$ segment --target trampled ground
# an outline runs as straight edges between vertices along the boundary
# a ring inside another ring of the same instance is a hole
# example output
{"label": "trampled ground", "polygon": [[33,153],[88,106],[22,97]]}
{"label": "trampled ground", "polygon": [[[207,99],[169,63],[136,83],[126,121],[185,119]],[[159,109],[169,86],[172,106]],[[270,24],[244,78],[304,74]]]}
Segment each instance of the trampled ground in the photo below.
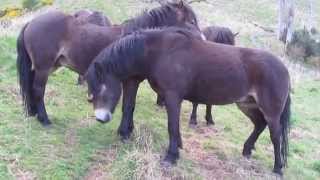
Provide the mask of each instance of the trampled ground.
{"label": "trampled ground", "polygon": [[[77,75],[66,69],[59,70],[50,77],[46,93],[46,99],[47,111],[54,124],[51,129],[42,128],[34,118],[24,118],[17,83],[15,61],[16,55],[15,46],[17,33],[22,23],[37,14],[42,13],[47,10],[43,9],[30,15],[14,20],[13,26],[8,29],[2,29],[0,33],[0,179],[277,179],[271,172],[273,161],[273,150],[267,129],[261,136],[256,145],[256,150],[249,161],[241,156],[242,146],[252,129],[252,123],[233,105],[214,107],[213,114],[217,124],[212,127],[206,127],[204,120],[204,107],[199,111],[199,125],[195,128],[188,128],[188,121],[191,108],[189,101],[183,104],[181,119],[184,148],[181,152],[181,158],[177,166],[170,169],[163,169],[159,163],[165,152],[168,143],[166,111],[155,106],[155,94],[149,87],[148,83],[143,83],[139,91],[136,110],[134,118],[136,127],[132,138],[125,144],[120,142],[116,132],[119,124],[120,112],[118,107],[113,121],[108,124],[97,123],[94,119],[91,105],[86,102],[86,86],[76,86]],[[285,179],[319,179],[320,175],[320,81],[319,74],[310,69],[286,62],[291,71],[294,93],[292,94],[293,100],[292,130],[290,136],[290,147],[289,166],[285,171]],[[276,40],[275,34],[265,32],[253,24],[275,28],[277,19],[276,12],[277,5],[275,0],[270,1],[264,0],[230,1],[217,0],[209,4],[201,3],[193,5],[203,26],[211,24],[225,25],[240,33],[237,41],[237,45],[267,49],[280,56],[282,47]],[[83,1],[71,0],[64,1],[57,0],[54,7],[68,11],[86,8],[101,10],[116,23],[123,21],[143,9],[154,5],[147,4],[132,0]],[[304,1],[297,1],[300,8],[297,13],[301,15],[296,26],[300,26],[304,16]],[[316,7],[320,9],[319,2]],[[6,7],[2,3],[0,7]]]}

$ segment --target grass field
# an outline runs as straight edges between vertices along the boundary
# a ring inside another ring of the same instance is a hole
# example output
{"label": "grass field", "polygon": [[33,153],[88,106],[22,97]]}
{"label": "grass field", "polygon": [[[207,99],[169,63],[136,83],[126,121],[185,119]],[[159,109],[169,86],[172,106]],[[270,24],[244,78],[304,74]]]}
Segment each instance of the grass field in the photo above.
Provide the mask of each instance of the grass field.
{"label": "grass field", "polygon": [[[184,102],[181,116],[182,132],[184,148],[177,166],[170,169],[163,169],[159,163],[166,150],[168,142],[166,111],[155,106],[155,95],[146,82],[142,84],[138,94],[137,105],[134,117],[135,123],[135,130],[131,139],[126,143],[121,143],[116,133],[121,115],[119,107],[116,111],[114,120],[107,124],[97,123],[92,116],[93,112],[91,105],[86,102],[86,86],[76,86],[77,75],[69,70],[64,68],[51,75],[46,91],[46,102],[48,114],[54,125],[50,128],[44,128],[33,118],[25,118],[22,111],[21,102],[16,76],[16,33],[8,35],[0,34],[0,179],[181,179],[277,179],[271,172],[273,164],[273,150],[267,129],[260,137],[256,145],[256,150],[250,160],[241,157],[243,144],[252,129],[252,123],[233,105],[214,107],[213,114],[217,124],[212,127],[206,127],[204,120],[204,108],[199,111],[199,126],[193,129],[188,127],[188,120],[191,107],[189,102]],[[302,72],[294,68],[290,69],[293,81],[293,88],[292,127],[290,137],[290,147],[289,166],[285,171],[285,179],[320,179],[320,79],[314,75],[313,71],[303,68]],[[233,1],[216,0],[210,5],[201,3],[193,5],[201,20],[201,25],[219,24],[231,27],[235,31],[240,31],[240,35],[237,40],[237,45],[261,48],[269,50],[281,56],[281,46],[276,40],[274,34],[269,34],[254,26],[250,22],[255,22],[272,28],[276,28],[276,1],[259,0]],[[55,7],[69,12],[84,8],[103,10],[114,22],[118,23],[135,14],[146,7],[154,6],[132,0],[128,1],[124,0],[83,0],[56,0]],[[303,14],[305,8],[300,8],[297,14]],[[297,2],[304,7],[302,0]],[[320,9],[320,3],[317,1],[317,8]],[[296,26],[302,26],[300,20]],[[1,2],[1,7],[5,5]]]}

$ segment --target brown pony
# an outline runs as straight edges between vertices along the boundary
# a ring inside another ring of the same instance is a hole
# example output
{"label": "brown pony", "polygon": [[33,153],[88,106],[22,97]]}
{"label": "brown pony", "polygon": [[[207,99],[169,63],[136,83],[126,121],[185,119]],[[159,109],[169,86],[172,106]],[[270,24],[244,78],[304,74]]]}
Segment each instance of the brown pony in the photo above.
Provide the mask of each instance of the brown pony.
{"label": "brown pony", "polygon": [[[237,33],[233,33],[230,29],[226,27],[216,26],[210,26],[203,29],[202,28],[202,32],[206,38],[206,40],[213,42],[218,43],[229,45],[235,45],[235,37],[239,34]],[[208,126],[209,125],[213,125],[214,123],[212,115],[212,106],[208,104],[206,106],[206,113],[205,118]],[[196,103],[192,103],[193,106],[192,111],[190,118],[189,124],[192,125],[196,125],[197,123],[197,110],[198,104]]]}
{"label": "brown pony", "polygon": [[138,16],[127,21],[121,25],[109,27],[105,26],[100,26],[90,23],[84,23],[76,17],[72,15],[68,15],[58,11],[53,11],[40,16],[32,20],[31,22],[24,26],[18,38],[17,47],[18,54],[17,61],[18,78],[25,111],[27,115],[32,116],[37,115],[38,120],[44,125],[51,124],[45,108],[44,99],[45,89],[48,77],[51,73],[61,66],[65,66],[82,75],[86,72],[88,67],[96,55],[104,48],[123,35],[134,31],[140,28],[148,28],[168,26],[181,26],[192,25],[198,28],[196,16],[191,7],[181,1],[178,3],[169,3],[145,12]]}
{"label": "brown pony", "polygon": [[240,33],[233,33],[230,29],[226,27],[216,26],[210,26],[203,29],[202,30],[203,33],[208,41],[225,44],[234,45],[235,45],[235,37]]}
{"label": "brown pony", "polygon": [[80,10],[76,12],[75,12],[73,16],[77,19],[80,23],[85,24],[89,23],[94,24],[101,26],[112,26],[112,24],[108,17],[106,17],[102,12],[96,11],[84,10]]}
{"label": "brown pony", "polygon": [[[216,26],[209,26],[201,30],[206,39],[207,40],[212,42],[230,45],[235,45],[235,37],[239,34],[237,33],[233,33],[230,29],[226,27]],[[197,110],[198,104],[193,102],[192,105],[193,105],[192,112],[190,118],[189,124],[192,126],[197,124]],[[212,115],[212,106],[208,104],[206,106],[206,113],[205,118],[208,126],[209,125],[213,125],[214,121]],[[164,100],[159,95],[157,98],[157,105],[162,106],[164,105]]]}
{"label": "brown pony", "polygon": [[274,149],[274,172],[282,175],[282,168],[287,162],[289,124],[290,110],[290,96],[289,91],[290,83],[288,70],[278,58],[267,52],[255,49],[235,47],[201,40],[187,30],[178,28],[168,28],[161,30],[147,30],[128,35],[104,49],[95,59],[88,69],[86,76],[88,88],[95,111],[96,119],[101,122],[107,122],[111,120],[113,112],[119,100],[123,87],[123,116],[129,118],[122,119],[119,132],[123,138],[128,138],[132,132],[133,124],[133,114],[137,89],[141,80],[147,79],[154,90],[164,98],[168,117],[169,145],[168,151],[164,162],[175,163],[179,156],[179,148],[182,148],[182,142],[179,123],[181,104],[184,99],[193,102],[205,104],[220,105],[236,103],[241,111],[254,123],[254,129],[244,145],[243,155],[249,157],[256,141],[261,132],[268,126]]}
{"label": "brown pony", "polygon": [[[77,20],[79,23],[84,25],[89,23],[90,24],[94,24],[100,26],[108,26],[108,27],[112,26],[112,24],[108,17],[106,17],[103,13],[98,11],[84,10],[80,10],[76,12],[73,15]],[[79,85],[83,84],[84,80],[82,75],[79,75],[78,79],[78,83]]]}

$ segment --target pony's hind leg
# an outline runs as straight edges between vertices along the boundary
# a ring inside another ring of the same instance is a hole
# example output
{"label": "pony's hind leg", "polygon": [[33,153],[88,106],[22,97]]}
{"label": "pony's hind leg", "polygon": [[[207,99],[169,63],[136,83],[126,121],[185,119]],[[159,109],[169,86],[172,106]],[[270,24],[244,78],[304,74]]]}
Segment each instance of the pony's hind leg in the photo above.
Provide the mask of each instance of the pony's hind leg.
{"label": "pony's hind leg", "polygon": [[268,126],[270,133],[270,137],[273,144],[274,150],[274,156],[275,158],[273,172],[278,174],[282,175],[282,169],[281,150],[281,131],[280,116],[276,117],[267,117]]}
{"label": "pony's hind leg", "polygon": [[264,117],[266,121],[270,132],[270,136],[274,149],[274,165],[273,172],[282,175],[282,166],[286,165],[287,153],[288,142],[287,138],[288,134],[288,127],[287,125],[289,121],[290,107],[290,98],[285,99],[286,91],[281,97],[280,95],[276,96],[274,94],[270,95],[272,93],[265,92],[265,94],[258,94],[258,100],[259,107],[263,113]]}
{"label": "pony's hind leg", "polygon": [[243,149],[243,153],[242,151],[243,156],[247,157],[248,158],[251,156],[253,148],[254,150],[255,148],[255,143],[257,140],[259,136],[264,130],[267,124],[262,113],[257,107],[253,107],[249,108],[244,105],[240,103],[238,103],[238,108],[251,120],[254,125],[254,128],[252,132],[244,144]]}
{"label": "pony's hind leg", "polygon": [[190,126],[194,126],[197,125],[197,110],[198,104],[193,102],[192,105],[193,106],[192,111],[190,117],[189,124]]}
{"label": "pony's hind leg", "polygon": [[37,117],[41,124],[45,126],[47,126],[51,124],[50,119],[49,121],[44,102],[44,99],[45,89],[49,73],[48,71],[35,71],[35,76],[34,78],[32,90],[33,90],[33,96],[35,104],[37,111]]}
{"label": "pony's hind leg", "polygon": [[213,125],[216,123],[214,123],[211,111],[212,111],[212,105],[207,104],[206,107],[206,113],[205,118],[208,126],[209,125]]}

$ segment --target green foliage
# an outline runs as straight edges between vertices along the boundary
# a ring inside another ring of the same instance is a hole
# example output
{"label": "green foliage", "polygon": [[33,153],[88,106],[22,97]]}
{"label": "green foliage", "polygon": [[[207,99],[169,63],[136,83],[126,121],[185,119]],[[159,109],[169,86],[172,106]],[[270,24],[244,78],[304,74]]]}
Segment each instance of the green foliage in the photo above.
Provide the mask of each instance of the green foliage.
{"label": "green foliage", "polygon": [[312,168],[318,172],[320,175],[320,160],[318,160],[314,162],[312,166]]}
{"label": "green foliage", "polygon": [[32,10],[38,7],[38,6],[40,2],[39,0],[23,0],[22,4],[23,8],[30,10]]}

